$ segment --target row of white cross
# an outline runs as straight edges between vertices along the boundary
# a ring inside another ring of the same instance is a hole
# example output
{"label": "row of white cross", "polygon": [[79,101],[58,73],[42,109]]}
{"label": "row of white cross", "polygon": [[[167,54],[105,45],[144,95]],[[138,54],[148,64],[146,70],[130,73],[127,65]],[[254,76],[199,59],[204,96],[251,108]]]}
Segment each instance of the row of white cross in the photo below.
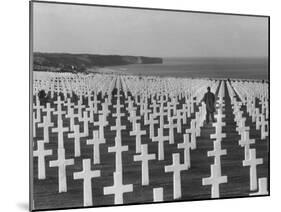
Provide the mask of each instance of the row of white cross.
{"label": "row of white cross", "polygon": [[[149,169],[148,162],[151,160],[165,160],[164,155],[164,142],[174,143],[174,132],[175,128],[179,134],[183,134],[183,143],[178,143],[178,149],[184,149],[184,163],[180,164],[180,153],[175,153],[172,155],[173,161],[171,165],[164,166],[165,172],[173,172],[173,177],[174,199],[181,198],[181,171],[187,170],[191,167],[190,150],[196,149],[196,137],[200,135],[200,129],[203,125],[205,114],[205,105],[199,106],[199,111],[195,113],[195,118],[190,120],[190,128],[183,132],[182,124],[187,124],[187,120],[194,112],[194,103],[203,96],[206,86],[201,83],[201,87],[197,87],[196,97],[193,96],[191,92],[181,92],[177,86],[171,86],[167,80],[161,85],[164,89],[160,90],[154,86],[152,90],[146,89],[139,89],[146,85],[153,85],[156,80],[160,86],[161,81],[154,79],[149,83],[144,81],[138,86],[134,86],[131,82],[130,78],[122,76],[114,77],[105,77],[109,87],[105,92],[101,91],[104,103],[97,99],[97,92],[93,92],[91,96],[88,91],[99,90],[97,87],[83,87],[83,91],[78,93],[88,96],[88,106],[84,105],[81,97],[76,104],[72,103],[70,98],[66,98],[71,93],[67,88],[71,89],[70,81],[74,78],[68,75],[65,81],[58,78],[55,82],[62,82],[64,89],[59,89],[65,93],[66,99],[62,100],[59,95],[55,101],[56,109],[52,108],[49,102],[43,107],[37,97],[33,106],[34,111],[33,128],[33,136],[36,137],[36,127],[43,128],[43,140],[37,140],[37,150],[34,151],[34,157],[38,157],[38,179],[46,179],[45,166],[45,157],[53,154],[52,150],[45,150],[45,144],[49,143],[49,129],[58,134],[57,160],[49,161],[49,167],[58,167],[59,192],[67,192],[66,167],[74,164],[74,159],[66,159],[64,147],[65,143],[63,135],[67,131],[68,137],[74,139],[74,157],[81,157],[81,151],[80,138],[89,136],[88,128],[90,123],[94,126],[98,126],[98,130],[94,130],[92,134],[93,139],[87,139],[87,145],[93,145],[93,160],[89,159],[83,159],[83,171],[73,173],[73,179],[83,179],[84,205],[87,206],[93,205],[92,190],[92,178],[101,177],[101,170],[91,170],[91,164],[100,164],[100,158],[99,145],[107,143],[104,134],[104,128],[109,124],[107,120],[110,113],[109,107],[113,106],[115,111],[112,115],[115,119],[115,125],[110,127],[111,130],[116,132],[115,141],[115,145],[108,148],[108,152],[115,153],[115,170],[113,174],[113,185],[104,188],[104,195],[114,194],[114,200],[115,204],[123,204],[123,193],[132,192],[134,188],[132,184],[123,185],[122,153],[128,151],[128,146],[122,146],[122,131],[126,129],[126,125],[122,125],[121,118],[125,116],[124,110],[129,114],[128,119],[132,126],[132,130],[129,135],[135,137],[136,146],[134,158],[134,161],[141,161],[142,179],[142,186],[149,185]],[[219,109],[215,119],[219,120],[214,125],[216,133],[210,137],[216,139],[214,142],[214,150],[209,152],[207,156],[215,156],[215,163],[211,167],[211,178],[203,178],[203,185],[212,184],[212,197],[219,197],[219,184],[228,180],[225,176],[221,176],[220,156],[227,153],[220,148],[221,139],[225,136],[222,132],[223,105],[224,87],[221,85],[220,95],[218,103]],[[158,154],[149,154],[148,144],[142,144],[141,137],[146,135],[146,131],[141,129],[140,117],[144,117],[144,125],[149,126],[149,137],[152,142],[157,142],[158,146]],[[163,201],[163,188],[153,188],[154,201]],[[111,93],[114,87],[117,87],[117,92],[114,96],[116,103],[112,106],[111,97]],[[121,89],[125,95],[127,107],[124,107],[120,100],[121,94],[120,94]],[[75,119],[83,123],[84,132],[80,132],[80,125],[75,125]],[[52,114],[57,116],[56,128],[51,120]],[[70,127],[65,127],[63,121],[67,117],[70,122]],[[218,82],[214,82],[210,84],[213,90],[218,86]],[[165,90],[173,91],[172,95],[163,94]],[[154,129],[156,124],[158,124],[157,135],[154,135]],[[164,129],[169,129],[169,136],[164,135]],[[185,98],[185,103],[179,104],[180,98]],[[138,107],[140,110],[140,115],[136,115]],[[94,121],[94,116],[98,116],[98,121]],[[129,90],[133,95],[133,99],[128,93]],[[43,82],[42,80],[37,86],[42,86]],[[47,114],[41,118],[42,112]],[[104,82],[100,76],[98,80]],[[169,123],[164,123],[166,118]],[[83,78],[83,82],[88,81]],[[169,97],[172,101],[167,101]]]}
{"label": "row of white cross", "polygon": [[[237,128],[236,128],[241,138],[239,141],[239,145],[244,148],[244,155],[243,166],[250,166],[250,191],[254,191],[258,189],[258,192],[252,193],[249,195],[264,195],[268,193],[267,188],[267,178],[257,178],[257,165],[259,165],[263,164],[263,159],[261,158],[256,158],[256,149],[251,148],[250,146],[251,144],[255,144],[255,139],[250,139],[250,130],[249,126],[245,126],[245,123],[246,119],[243,115],[243,111],[241,109],[241,104],[240,103],[235,96],[235,94],[234,90],[230,84],[228,83],[227,85],[231,102],[236,123],[237,123]],[[266,137],[262,136],[262,140]],[[259,181],[259,184],[256,182]]]}
{"label": "row of white cross", "polygon": [[205,185],[211,185],[211,197],[214,198],[219,198],[220,196],[219,185],[223,183],[227,183],[227,176],[222,176],[221,173],[221,156],[227,154],[227,151],[221,149],[221,145],[222,139],[226,137],[226,133],[222,133],[222,127],[226,125],[224,124],[226,123],[221,120],[226,117],[223,113],[224,105],[224,92],[225,86],[224,88],[224,84],[222,81],[220,88],[218,96],[217,107],[217,114],[215,115],[216,121],[216,123],[213,123],[213,127],[215,127],[215,134],[211,134],[209,138],[214,139],[213,144],[214,149],[211,151],[207,151],[208,157],[214,157],[214,164],[211,165],[211,176],[207,178],[203,178],[202,180],[202,184]]}
{"label": "row of white cross", "polygon": [[[269,116],[268,91],[268,85],[267,83],[245,82],[233,82],[232,84],[235,91],[238,95],[241,100],[241,102],[239,102],[239,106],[245,105],[246,107],[247,112],[252,119],[252,121],[256,126],[256,130],[260,130],[261,132],[261,139],[266,139],[264,138],[268,137],[269,131],[269,124],[268,120]],[[237,107],[236,104],[235,107]]]}

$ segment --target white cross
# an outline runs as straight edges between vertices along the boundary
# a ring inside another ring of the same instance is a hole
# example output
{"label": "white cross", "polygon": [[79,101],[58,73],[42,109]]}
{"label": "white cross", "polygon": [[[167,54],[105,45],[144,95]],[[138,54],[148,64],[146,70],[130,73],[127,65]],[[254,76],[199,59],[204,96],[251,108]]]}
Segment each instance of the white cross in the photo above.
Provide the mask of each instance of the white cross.
{"label": "white cross", "polygon": [[154,115],[152,114],[151,113],[147,122],[148,125],[149,123],[149,129],[150,131],[149,136],[150,134],[150,138],[151,140],[154,136],[154,125],[157,124],[158,124],[158,120],[156,120],[154,119]]}
{"label": "white cross", "polygon": [[222,130],[218,130],[218,132],[217,130],[215,134],[211,134],[210,137],[211,139],[215,139],[219,141],[221,141],[223,140],[221,139],[226,137],[226,133],[221,133]]}
{"label": "white cross", "polygon": [[99,131],[94,130],[93,133],[93,139],[88,139],[87,142],[88,145],[93,145],[93,164],[99,164],[100,162],[100,144],[104,144],[105,143],[105,139],[100,138],[99,135]]}
{"label": "white cross", "polygon": [[63,123],[62,119],[58,118],[57,123],[57,127],[52,129],[53,134],[54,133],[58,133],[58,148],[64,148],[64,141],[63,137],[64,138],[63,134],[64,132],[68,132],[69,129],[67,127],[63,127]]}
{"label": "white cross", "polygon": [[69,111],[74,105],[74,103],[72,103],[70,98],[68,98],[67,101],[67,103],[65,103],[65,106],[67,106],[67,113],[69,113]]}
{"label": "white cross", "polygon": [[214,198],[218,198],[220,197],[219,186],[219,185],[223,183],[227,183],[227,176],[221,176],[221,167],[217,164],[212,164],[211,167],[211,176],[207,178],[203,178],[202,181],[202,185],[210,185],[212,186],[211,191],[211,197]]}
{"label": "white cross", "polygon": [[33,151],[33,155],[34,157],[38,157],[38,179],[46,179],[45,168],[46,170],[45,163],[45,157],[48,156],[52,155],[52,150],[45,150],[44,146],[45,142],[40,140],[38,140],[37,143],[37,150]]}
{"label": "white cross", "polygon": [[192,145],[190,141],[189,140],[189,134],[185,134],[183,135],[184,141],[183,143],[179,143],[177,147],[180,149],[184,149],[184,162],[187,166],[187,168],[190,168],[191,167],[190,154],[190,150],[192,149]]}
{"label": "white cross", "polygon": [[146,135],[146,131],[144,129],[142,132],[140,125],[140,123],[136,123],[136,125],[135,130],[130,132],[130,136],[136,136],[136,153],[140,153],[141,149],[141,137],[142,135]]}
{"label": "white cross", "polygon": [[243,159],[243,166],[250,166],[250,190],[252,191],[257,189],[257,165],[263,164],[263,159],[261,158],[256,159],[256,149],[250,149],[250,154],[248,159],[247,157],[244,161]]}
{"label": "white cross", "polygon": [[80,179],[84,180],[83,181],[83,198],[84,206],[91,206],[93,205],[92,194],[92,178],[100,177],[101,175],[100,170],[91,170],[91,164],[90,159],[83,159],[83,171],[73,173],[73,177],[75,180]]}
{"label": "white cross", "polygon": [[173,172],[173,195],[174,199],[182,198],[181,197],[181,171],[186,170],[187,170],[187,166],[184,162],[184,164],[180,164],[180,154],[178,153],[174,153],[173,156],[173,164],[171,165],[165,166],[165,172]]}
{"label": "white cross", "polygon": [[36,100],[36,104],[33,104],[33,109],[37,110],[36,111],[35,114],[36,112],[36,120],[35,118],[36,122],[41,122],[41,109],[45,108],[44,107],[40,105],[40,101],[37,102]]}
{"label": "white cross", "polygon": [[76,157],[80,157],[81,155],[81,147],[80,142],[81,142],[80,138],[83,137],[84,137],[84,133],[80,133],[79,125],[75,125],[74,128],[74,132],[68,134],[68,138],[74,138],[74,156]]}
{"label": "white cross", "polygon": [[158,160],[164,160],[164,142],[169,140],[169,137],[167,136],[163,136],[163,128],[158,128],[158,133],[157,137],[153,137],[152,140],[154,142],[158,142]]}
{"label": "white cross", "polygon": [[97,100],[97,96],[98,95],[94,94],[94,100],[92,102],[94,105],[94,112],[97,113],[98,109],[98,104],[101,102]]}
{"label": "white cross", "polygon": [[125,130],[126,128],[126,126],[125,125],[121,125],[121,118],[117,118],[116,121],[116,125],[115,126],[111,126],[111,130],[117,131],[116,132],[116,136],[119,136],[120,138],[121,134],[121,130]]}
{"label": "white cross", "polygon": [[[267,135],[268,137],[268,123],[269,122],[265,121],[265,118],[262,114],[261,119],[261,124],[260,122],[261,130],[261,139],[265,139],[266,137]],[[266,125],[267,127],[267,132],[266,129]]]}
{"label": "white cross", "polygon": [[130,117],[127,119],[132,123],[133,129],[133,131],[135,131],[136,125],[138,120],[141,120],[141,117],[137,116],[136,115],[136,111],[133,110],[130,114]]}
{"label": "white cross", "polygon": [[243,131],[247,130],[249,130],[251,129],[247,126],[246,128],[245,124],[246,118],[241,118],[239,122],[239,125],[236,129],[240,135]]}
{"label": "white cross", "polygon": [[173,116],[173,119],[177,120],[177,133],[181,133],[182,129],[181,125],[182,127],[181,119],[182,121],[182,116],[180,112],[181,111],[177,111],[176,115],[177,114],[174,118]]}
{"label": "white cross", "polygon": [[58,179],[59,189],[59,193],[63,192],[67,192],[67,181],[66,170],[66,166],[69,166],[74,164],[74,159],[65,159],[65,149],[61,148],[58,148],[57,152],[58,154],[58,159],[56,160],[50,161],[49,164],[50,167],[58,167]]}
{"label": "white cross", "polygon": [[44,142],[49,143],[49,127],[53,127],[54,125],[53,123],[48,120],[47,116],[45,116],[43,117],[43,121],[42,123],[38,123],[38,127],[42,127],[43,129]]}
{"label": "white cross", "polygon": [[32,113],[33,117],[32,115],[32,119],[33,131],[32,129],[33,133],[33,136],[35,139],[36,135],[36,124],[37,122],[35,118],[35,112]]}
{"label": "white cross", "polygon": [[120,136],[116,136],[115,139],[115,146],[110,147],[108,148],[108,152],[114,152],[115,154],[116,172],[122,172],[122,152],[128,151],[128,146],[122,146],[121,139],[121,137]]}
{"label": "white cross", "polygon": [[174,144],[174,129],[177,128],[177,124],[175,124],[174,125],[173,120],[172,118],[168,118],[169,123],[165,125],[164,124],[164,128],[168,128],[169,130],[169,144]]}
{"label": "white cross", "polygon": [[73,131],[74,129],[75,121],[74,117],[75,119],[74,109],[72,108],[71,107],[68,111],[67,115],[66,113],[66,118],[69,118],[70,122],[70,131]]}
{"label": "white cross", "polygon": [[154,188],[153,191],[153,201],[155,202],[159,202],[163,201],[163,188]]}
{"label": "white cross", "polygon": [[219,140],[215,140],[213,143],[213,148],[215,148],[211,151],[208,151],[207,153],[208,157],[214,157],[215,164],[219,165],[218,166],[218,168],[221,168],[221,162],[220,158],[222,155],[226,155],[227,153],[228,152],[224,149],[223,151],[221,148],[221,141]]}
{"label": "white cross", "polygon": [[99,138],[101,139],[105,139],[104,136],[104,127],[108,125],[108,121],[106,120],[106,116],[103,114],[99,114],[99,121],[95,122],[94,121],[94,125],[98,126],[99,128]]}
{"label": "white cross", "polygon": [[78,104],[73,107],[77,109],[78,109],[78,113],[77,116],[78,114],[78,119],[81,120],[82,116],[82,111],[84,107],[85,109],[85,105],[82,104],[82,98],[80,98],[77,103]]}
{"label": "white cross", "polygon": [[117,204],[123,204],[123,194],[128,192],[132,192],[133,190],[133,184],[129,184],[125,185],[123,183],[122,174],[123,173],[118,171],[113,173],[114,177],[114,181],[113,186],[105,187],[104,188],[104,195],[114,194],[114,203]]}
{"label": "white cross", "polygon": [[90,115],[89,118],[90,123],[93,123],[94,119],[94,114],[97,109],[93,107],[93,105],[92,101],[89,101],[88,105],[89,105],[86,109],[87,113],[88,111]]}
{"label": "white cross", "polygon": [[65,113],[62,109],[62,105],[64,101],[62,101],[60,96],[58,95],[57,99],[58,100],[53,103],[57,105],[57,108],[55,112],[54,111],[55,116],[56,114],[58,119],[62,119],[62,115],[66,113],[66,111]]}
{"label": "white cross", "polygon": [[148,148],[147,144],[143,144],[142,146],[141,144],[141,154],[139,155],[134,155],[134,161],[141,161],[142,163],[142,185],[149,185],[149,168],[148,164],[149,160],[155,160],[156,157],[155,154],[148,154]]}
{"label": "white cross", "polygon": [[191,139],[192,149],[196,149],[196,132],[195,121],[196,120],[192,119],[190,125],[191,125],[189,129],[186,129],[186,133],[190,133]]}
{"label": "white cross", "polygon": [[239,141],[239,145],[243,147],[244,147],[244,151],[245,159],[248,159],[249,157],[249,155],[250,145],[255,143],[255,140],[254,139],[250,139],[249,135],[249,131],[245,131],[247,130],[241,132],[241,139]]}
{"label": "white cross", "polygon": [[222,109],[218,109],[218,111],[216,115],[215,116],[216,120],[217,118],[217,122],[222,121],[222,118],[225,118],[225,116],[226,115],[222,114]]}
{"label": "white cross", "polygon": [[51,122],[51,114],[54,110],[54,108],[51,108],[51,107],[50,103],[46,103],[46,107],[41,110],[46,113],[47,121]]}

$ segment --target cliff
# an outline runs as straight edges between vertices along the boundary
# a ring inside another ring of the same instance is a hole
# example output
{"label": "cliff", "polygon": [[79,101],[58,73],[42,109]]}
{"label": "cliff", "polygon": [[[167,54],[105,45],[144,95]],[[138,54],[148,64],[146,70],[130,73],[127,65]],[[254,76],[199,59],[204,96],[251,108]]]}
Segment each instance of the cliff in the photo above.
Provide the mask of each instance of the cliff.
{"label": "cliff", "polygon": [[64,71],[70,70],[83,71],[87,69],[87,68],[96,67],[114,66],[118,65],[139,64],[143,64],[162,63],[164,59],[160,58],[153,57],[133,56],[109,55],[84,54],[78,54],[56,53],[34,53],[34,68],[39,71],[44,71],[44,67],[51,67],[55,70],[59,70]]}

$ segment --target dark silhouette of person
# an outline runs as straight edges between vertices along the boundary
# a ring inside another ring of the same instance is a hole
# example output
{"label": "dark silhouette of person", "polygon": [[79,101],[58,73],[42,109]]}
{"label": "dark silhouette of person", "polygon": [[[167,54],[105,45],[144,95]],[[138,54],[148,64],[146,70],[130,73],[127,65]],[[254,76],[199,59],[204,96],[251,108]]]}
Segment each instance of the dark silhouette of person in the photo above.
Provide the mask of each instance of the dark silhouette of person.
{"label": "dark silhouette of person", "polygon": [[201,99],[201,103],[203,100],[206,105],[206,122],[209,123],[209,117],[211,114],[212,121],[215,122],[214,115],[215,109],[216,111],[215,107],[215,103],[216,97],[215,99],[215,94],[211,92],[211,88],[209,87],[207,87],[207,91],[204,96],[202,100]]}

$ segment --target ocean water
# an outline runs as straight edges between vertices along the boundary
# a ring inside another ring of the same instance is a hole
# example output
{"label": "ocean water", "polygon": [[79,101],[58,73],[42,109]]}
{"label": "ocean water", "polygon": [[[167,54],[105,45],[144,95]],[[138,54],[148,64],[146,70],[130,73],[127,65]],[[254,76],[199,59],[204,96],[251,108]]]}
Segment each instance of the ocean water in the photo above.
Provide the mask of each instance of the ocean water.
{"label": "ocean water", "polygon": [[120,66],[115,66],[111,68],[124,72],[135,75],[158,76],[163,77],[167,76],[178,77],[203,78],[222,78],[247,79],[268,80],[268,63],[267,58],[164,58],[163,64],[136,64]]}

